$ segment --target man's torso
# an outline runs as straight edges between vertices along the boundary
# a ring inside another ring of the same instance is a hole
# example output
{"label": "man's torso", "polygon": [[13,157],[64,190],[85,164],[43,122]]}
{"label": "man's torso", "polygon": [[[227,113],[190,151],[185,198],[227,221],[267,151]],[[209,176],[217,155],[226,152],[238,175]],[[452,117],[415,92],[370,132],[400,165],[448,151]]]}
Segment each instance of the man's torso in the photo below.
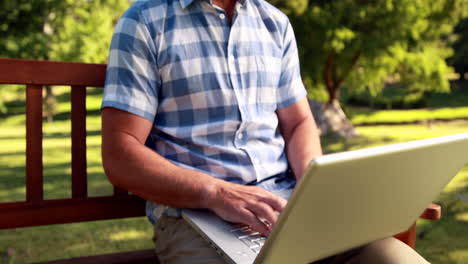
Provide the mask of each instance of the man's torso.
{"label": "man's torso", "polygon": [[[223,10],[204,0],[186,1],[138,1],[122,18],[117,27],[112,46],[105,94],[103,106],[112,101],[120,102],[119,93],[126,81],[111,77],[122,72],[122,68],[134,66],[139,63],[137,74],[129,77],[130,81],[145,87],[143,93],[131,91],[133,98],[143,98],[141,104],[135,103],[134,107],[141,107],[142,116],[153,120],[154,125],[147,142],[148,146],[164,157],[178,165],[205,172],[216,177],[241,183],[264,179],[287,170],[287,161],[284,152],[284,141],[278,130],[278,121],[275,110],[306,95],[300,77],[292,76],[296,71],[284,71],[284,55],[287,48],[286,36],[291,30],[287,17],[265,2],[256,0],[239,1],[236,6],[232,26]],[[146,49],[134,48],[132,56],[132,65],[125,65],[125,58],[112,59],[113,53],[132,52],[121,47],[125,41],[132,41],[134,46],[146,45]],[[291,89],[288,82],[294,82],[297,88]],[[133,29],[137,37],[130,35]],[[147,67],[153,67],[153,73]]]}

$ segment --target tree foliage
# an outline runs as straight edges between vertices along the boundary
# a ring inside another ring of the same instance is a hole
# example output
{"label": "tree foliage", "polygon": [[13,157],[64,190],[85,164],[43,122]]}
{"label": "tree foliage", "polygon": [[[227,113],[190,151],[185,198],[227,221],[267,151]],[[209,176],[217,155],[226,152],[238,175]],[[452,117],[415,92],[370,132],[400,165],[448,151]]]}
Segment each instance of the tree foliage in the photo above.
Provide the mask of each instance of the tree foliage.
{"label": "tree foliage", "polygon": [[[107,59],[113,29],[119,17],[130,5],[130,0],[1,0],[0,5],[0,57],[47,60],[88,62],[93,63],[104,63]],[[12,94],[19,98],[24,87],[9,87],[8,89],[2,88],[0,92],[0,113],[7,110],[2,103],[6,97],[11,97]],[[46,106],[48,119],[51,120],[55,102],[51,87],[46,87]]]}
{"label": "tree foliage", "polygon": [[452,54],[445,42],[461,16],[460,11],[467,0],[433,0],[430,4],[424,0],[342,0],[338,1],[320,0],[310,0],[302,13],[290,16],[294,26],[301,56],[303,75],[313,88],[325,87],[328,94],[329,103],[338,100],[341,86],[353,91],[368,89],[371,93],[378,93],[386,82],[402,82],[412,90],[448,90],[447,74],[451,71],[444,60]]}
{"label": "tree foliage", "polygon": [[66,30],[57,31],[55,35],[55,40],[51,46],[51,56],[57,60],[102,63],[106,63],[113,30],[116,23],[121,14],[129,7],[129,0],[111,0],[91,1],[83,0],[79,1],[73,0],[73,6],[69,9],[68,13],[63,20],[63,26]]}
{"label": "tree foliage", "polygon": [[466,79],[465,74],[468,74],[468,18],[463,19],[457,26],[455,30],[455,40],[453,44],[454,53],[452,57],[449,59],[449,63],[455,68],[456,72],[460,74],[460,78]]}
{"label": "tree foliage", "polygon": [[[2,4],[0,14],[0,56],[23,58],[28,58],[45,59],[48,53],[48,48],[51,35],[44,33],[53,20],[60,24],[60,18],[62,18],[67,7],[67,2],[62,0],[33,1],[19,0],[21,1],[5,0]],[[54,18],[51,13],[55,14]]]}
{"label": "tree foliage", "polygon": [[0,56],[19,58],[70,61],[95,62],[105,62],[114,26],[118,18],[130,5],[129,0],[21,0],[3,0],[0,13]]}

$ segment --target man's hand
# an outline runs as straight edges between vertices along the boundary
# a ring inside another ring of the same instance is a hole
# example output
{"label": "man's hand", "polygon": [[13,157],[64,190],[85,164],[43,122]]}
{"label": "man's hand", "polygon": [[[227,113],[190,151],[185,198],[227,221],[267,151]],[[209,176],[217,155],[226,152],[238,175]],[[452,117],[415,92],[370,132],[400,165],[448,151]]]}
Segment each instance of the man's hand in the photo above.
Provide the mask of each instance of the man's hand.
{"label": "man's hand", "polygon": [[219,181],[211,191],[207,193],[205,197],[206,207],[225,220],[230,222],[246,224],[261,234],[267,236],[270,232],[272,227],[276,222],[278,218],[277,212],[281,212],[287,204],[286,200],[271,193],[259,187],[253,186],[245,186],[222,181]]}

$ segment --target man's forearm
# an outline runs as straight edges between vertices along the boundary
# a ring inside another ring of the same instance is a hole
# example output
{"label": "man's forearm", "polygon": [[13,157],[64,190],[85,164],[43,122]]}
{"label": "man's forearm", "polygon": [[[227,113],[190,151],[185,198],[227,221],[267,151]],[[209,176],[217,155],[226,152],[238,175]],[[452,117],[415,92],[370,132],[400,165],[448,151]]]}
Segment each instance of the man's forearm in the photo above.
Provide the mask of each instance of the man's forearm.
{"label": "man's forearm", "polygon": [[112,135],[112,139],[118,139],[118,142],[106,142],[106,139],[103,140],[103,162],[106,173],[113,184],[120,186],[146,199],[174,207],[183,208],[201,208],[206,207],[203,197],[218,180],[208,175],[192,170],[185,169],[175,165],[140,143],[133,137],[120,132],[113,132],[122,134],[116,135]]}
{"label": "man's forearm", "polygon": [[306,97],[305,97],[294,104],[278,110],[277,113],[279,120],[281,131],[286,143],[286,152],[289,163],[297,179],[299,179],[302,175],[312,159],[322,155],[319,135],[318,130]]}
{"label": "man's forearm", "polygon": [[309,164],[311,160],[322,155],[322,152],[318,130],[312,117],[303,120],[297,125],[291,134],[286,146],[287,154],[290,165],[297,179],[301,177]]}
{"label": "man's forearm", "polygon": [[267,236],[271,227],[264,224],[260,219],[266,219],[270,223],[274,224],[278,217],[273,211],[281,211],[286,206],[286,201],[256,186],[244,186],[227,182],[197,171],[181,168],[173,164],[130,137],[125,138],[117,144],[111,144],[103,143],[103,160],[106,173],[113,184],[120,186],[148,200],[173,207],[180,208],[208,208],[227,221],[243,223],[248,225],[262,234]]}

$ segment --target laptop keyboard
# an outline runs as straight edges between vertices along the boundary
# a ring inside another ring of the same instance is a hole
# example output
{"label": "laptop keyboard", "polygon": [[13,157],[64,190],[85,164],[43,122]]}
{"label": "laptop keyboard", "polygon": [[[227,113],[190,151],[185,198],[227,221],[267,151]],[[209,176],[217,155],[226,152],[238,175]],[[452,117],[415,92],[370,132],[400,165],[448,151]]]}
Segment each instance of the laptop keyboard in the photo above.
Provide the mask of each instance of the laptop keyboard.
{"label": "laptop keyboard", "polygon": [[265,242],[266,238],[250,228],[250,227],[243,225],[239,225],[234,227],[231,231],[235,236],[245,244],[254,252],[258,254],[263,246]]}

